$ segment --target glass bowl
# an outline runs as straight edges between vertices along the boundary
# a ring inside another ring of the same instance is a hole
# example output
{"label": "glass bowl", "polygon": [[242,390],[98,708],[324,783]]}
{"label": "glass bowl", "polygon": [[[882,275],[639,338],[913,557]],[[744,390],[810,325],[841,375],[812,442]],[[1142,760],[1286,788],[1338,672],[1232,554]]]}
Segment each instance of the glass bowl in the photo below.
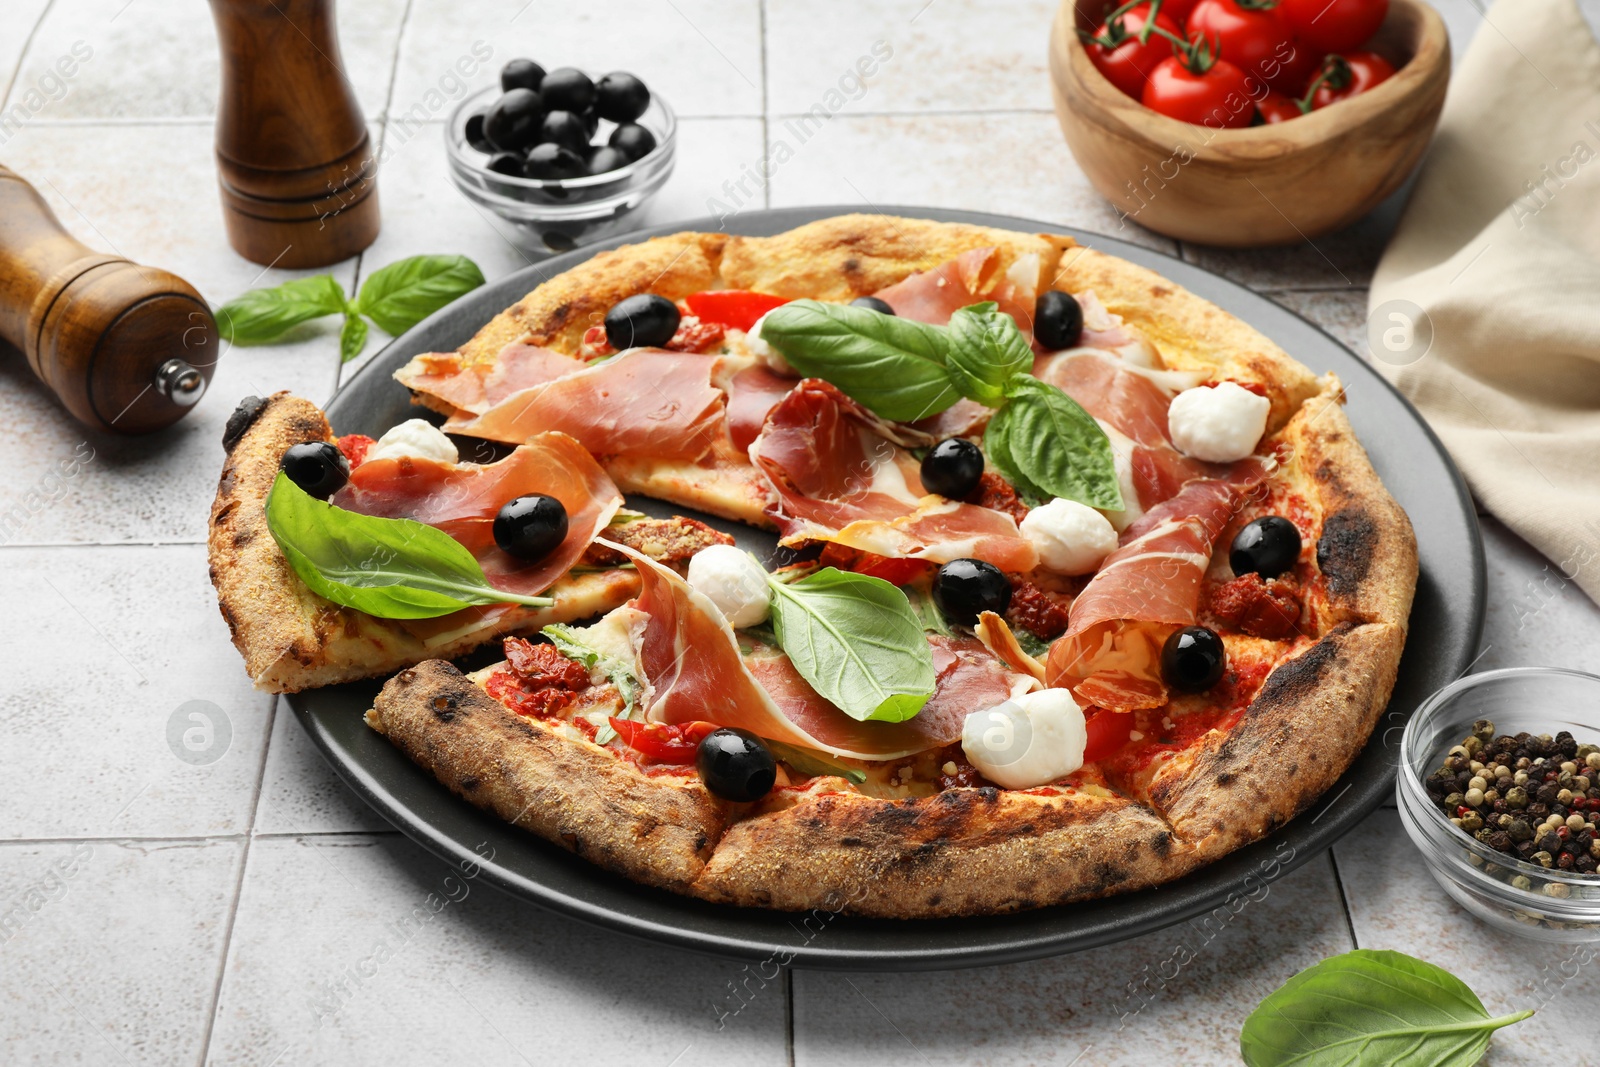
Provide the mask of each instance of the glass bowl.
{"label": "glass bowl", "polygon": [[1572,670],[1534,667],[1497,670],[1466,676],[1437,692],[1417,710],[1402,734],[1397,796],[1402,823],[1433,877],[1452,898],[1477,917],[1502,930],[1542,941],[1572,943],[1600,940],[1600,875],[1549,868],[1496,851],[1452,823],[1426,791],[1423,780],[1439,768],[1451,748],[1466,739],[1477,719],[1492,720],[1497,735],[1522,733],[1555,735],[1565,729],[1581,744],[1600,744],[1600,677]]}
{"label": "glass bowl", "polygon": [[[485,109],[501,94],[497,85],[466,96],[450,114],[444,132],[451,181],[471,201],[503,221],[506,235],[522,249],[543,255],[570,250],[580,244],[605,237],[625,229],[625,220],[660,188],[674,170],[676,119],[671,107],[653,93],[649,108],[637,121],[654,135],[658,144],[649,154],[626,166],[602,174],[564,180],[538,180],[504,175],[487,170],[488,156],[467,143],[465,129],[469,117]],[[607,137],[614,124],[601,120],[597,137]]]}

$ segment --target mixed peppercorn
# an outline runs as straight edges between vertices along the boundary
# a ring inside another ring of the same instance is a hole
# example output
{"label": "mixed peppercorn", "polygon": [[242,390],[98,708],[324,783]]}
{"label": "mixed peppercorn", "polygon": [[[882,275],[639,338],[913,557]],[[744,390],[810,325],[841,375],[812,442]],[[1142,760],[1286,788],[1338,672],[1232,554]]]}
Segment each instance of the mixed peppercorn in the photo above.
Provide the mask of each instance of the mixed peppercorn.
{"label": "mixed peppercorn", "polygon": [[[1600,840],[1595,827],[1600,814],[1600,748],[1593,744],[1579,744],[1568,731],[1546,736],[1521,733],[1497,737],[1491,720],[1477,720],[1470,736],[1449,751],[1441,767],[1425,780],[1426,791],[1454,825],[1492,849],[1542,867],[1593,876],[1600,865]],[[1543,890],[1553,896],[1565,896],[1566,884],[1550,882]],[[1523,873],[1511,878],[1512,885],[1528,890],[1533,882]]]}

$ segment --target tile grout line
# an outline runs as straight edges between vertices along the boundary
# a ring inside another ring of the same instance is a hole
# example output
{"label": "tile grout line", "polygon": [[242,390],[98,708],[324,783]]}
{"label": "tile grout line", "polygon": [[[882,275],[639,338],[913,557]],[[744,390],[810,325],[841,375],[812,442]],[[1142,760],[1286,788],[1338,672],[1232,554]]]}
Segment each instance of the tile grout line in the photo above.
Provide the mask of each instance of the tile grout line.
{"label": "tile grout line", "polygon": [[55,0],[47,0],[34,23],[25,37],[22,48],[19,52],[14,70],[6,83],[4,92],[0,94],[0,111],[4,110],[9,103],[10,97],[22,75],[26,59],[40,28],[52,9]]}
{"label": "tile grout line", "polygon": [[1331,846],[1327,849],[1327,854],[1341,903],[1352,948],[1360,948],[1353,921],[1353,914],[1350,907],[1348,898],[1335,856],[1335,848]]}
{"label": "tile grout line", "polygon": [[374,829],[322,830],[308,830],[220,833],[216,834],[166,834],[103,836],[18,837],[0,839],[0,847],[96,843],[115,845],[148,845],[240,842],[247,838],[270,840],[329,837],[382,836],[399,836],[401,831],[391,828]]}

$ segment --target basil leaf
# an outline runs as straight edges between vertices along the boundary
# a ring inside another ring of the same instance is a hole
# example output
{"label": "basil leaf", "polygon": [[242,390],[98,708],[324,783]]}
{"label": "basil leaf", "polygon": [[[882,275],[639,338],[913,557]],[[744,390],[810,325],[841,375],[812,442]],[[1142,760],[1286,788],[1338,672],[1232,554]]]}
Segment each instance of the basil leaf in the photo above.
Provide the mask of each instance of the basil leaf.
{"label": "basil leaf", "polygon": [[268,528],[296,574],[314,592],[328,600],[380,618],[401,619],[433,618],[475,605],[513,603],[542,608],[554,602],[549,598],[508,593],[492,587],[471,552],[445,533],[413,520],[375,517],[345,510],[315,499],[279,471],[265,506]]}
{"label": "basil leaf", "polygon": [[296,325],[345,310],[346,299],[342,288],[331,275],[317,275],[311,277],[291,280],[275,287],[251,290],[217,308],[215,318],[222,338],[240,347],[271,343]]}
{"label": "basil leaf", "polygon": [[766,744],[775,756],[802,774],[813,776],[835,776],[842,777],[856,785],[866,782],[866,774],[861,770],[847,765],[826,754],[803,747],[765,739]]}
{"label": "basil leaf", "polygon": [[950,626],[934,601],[930,590],[914,585],[908,585],[901,587],[916,618],[924,631],[948,636],[952,634]]}
{"label": "basil leaf", "polygon": [[358,315],[347,313],[341,332],[340,341],[341,363],[349,362],[360,354],[366,343],[369,331],[366,321]]}
{"label": "basil leaf", "polygon": [[777,307],[763,318],[760,338],[776,349],[802,375],[826,380],[875,413],[889,420],[913,422],[944,411],[960,398],[945,367],[949,338],[941,328],[857,307],[802,299]]}
{"label": "basil leaf", "polygon": [[1104,510],[1123,510],[1124,506],[1109,440],[1096,421],[1063,391],[1027,375],[1017,375],[1007,388],[1008,400],[991,419],[985,433],[986,454],[997,470],[1022,492],[1039,498],[1062,497]]}
{"label": "basil leaf", "polygon": [[800,674],[825,698],[857,720],[904,721],[915,716],[934,691],[936,676],[924,630],[903,593],[885,580],[826,567],[792,584],[773,580],[772,623],[780,644]]}
{"label": "basil leaf", "polygon": [[952,382],[966,398],[997,408],[1005,401],[1007,384],[1014,376],[1031,371],[1034,357],[1032,348],[1010,315],[999,312],[997,303],[986,302],[962,308],[953,313],[948,324],[950,339],[946,369]]}
{"label": "basil leaf", "polygon": [[367,316],[391,336],[398,336],[428,316],[464,294],[484,284],[485,279],[477,265],[463,255],[420,255],[397,261],[373,273],[363,284],[356,302],[356,310]]}
{"label": "basil leaf", "polygon": [[1268,996],[1245,1021],[1240,1038],[1241,1054],[1248,1067],[1334,1067],[1470,1067],[1480,1061],[1493,1031],[1533,1015],[1531,1009],[1492,1019],[1471,989],[1444,969],[1396,951],[1355,950],[1312,965]]}

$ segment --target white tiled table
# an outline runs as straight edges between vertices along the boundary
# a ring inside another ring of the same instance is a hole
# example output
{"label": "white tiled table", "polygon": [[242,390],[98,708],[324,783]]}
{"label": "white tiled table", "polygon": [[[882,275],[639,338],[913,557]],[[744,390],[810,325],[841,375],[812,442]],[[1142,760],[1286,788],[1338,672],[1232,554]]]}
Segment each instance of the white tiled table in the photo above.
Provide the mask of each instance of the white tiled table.
{"label": "white tiled table", "polygon": [[[1379,811],[1330,855],[1315,858],[1213,937],[1184,925],[1109,949],[1030,964],[944,974],[785,974],[718,1030],[715,1017],[742,965],[668,951],[577,925],[479,887],[435,914],[423,904],[448,873],[340,786],[282,706],[249,688],[208,586],[202,536],[227,414],[241,396],[286,388],[322,401],[341,379],[333,326],[304,329],[294,344],[229,352],[203,405],[169,433],[134,441],[87,437],[61,414],[15,353],[0,353],[0,513],[23,512],[0,546],[0,1050],[4,1063],[162,1064],[669,1063],[1210,1064],[1235,1063],[1238,1025],[1257,1000],[1301,967],[1356,945],[1407,950],[1454,968],[1496,1013],[1524,1005],[1565,956],[1488,932],[1450,904],[1412,860],[1392,808]],[[1043,49],[1050,2],[715,0],[561,3],[518,0],[361,0],[341,10],[345,62],[376,136],[392,135],[381,179],[384,231],[368,254],[333,270],[350,290],[372,265],[420,252],[466,252],[494,279],[525,263],[445,182],[438,120],[407,130],[387,117],[408,112],[478,40],[495,49],[480,84],[511,56],[642,73],[683,115],[678,171],[642,223],[700,216],[784,134],[783,119],[811,107],[876,40],[894,48],[881,73],[743,205],[918,203],[1009,212],[1120,235],[1215,269],[1279,300],[1358,348],[1364,332],[1365,285],[1392,220],[1381,216],[1309,246],[1262,253],[1191,248],[1119,223],[1070,159],[1049,110]],[[68,227],[90,244],[179,272],[214,302],[283,278],[234,256],[222,234],[210,145],[219,63],[203,0],[5,0],[0,5],[0,94],[13,107],[75,41],[93,49],[77,76],[14,136],[0,130],[0,159],[35,181]],[[1543,663],[1593,667],[1600,612],[1528,547],[1487,519],[1491,606],[1480,667]],[[1572,1062],[1568,1037],[1592,1022],[1600,968],[1589,964],[1493,1054],[1493,1063]],[[205,766],[180,763],[166,741],[169,716],[189,699],[217,704],[232,730],[225,756]],[[1483,18],[1467,0],[1443,4],[1459,52]],[[1144,984],[1148,1004],[1123,1026],[1129,980]],[[1196,956],[1171,982],[1156,977],[1180,947]],[[67,480],[52,476],[63,458],[94,454]]]}

